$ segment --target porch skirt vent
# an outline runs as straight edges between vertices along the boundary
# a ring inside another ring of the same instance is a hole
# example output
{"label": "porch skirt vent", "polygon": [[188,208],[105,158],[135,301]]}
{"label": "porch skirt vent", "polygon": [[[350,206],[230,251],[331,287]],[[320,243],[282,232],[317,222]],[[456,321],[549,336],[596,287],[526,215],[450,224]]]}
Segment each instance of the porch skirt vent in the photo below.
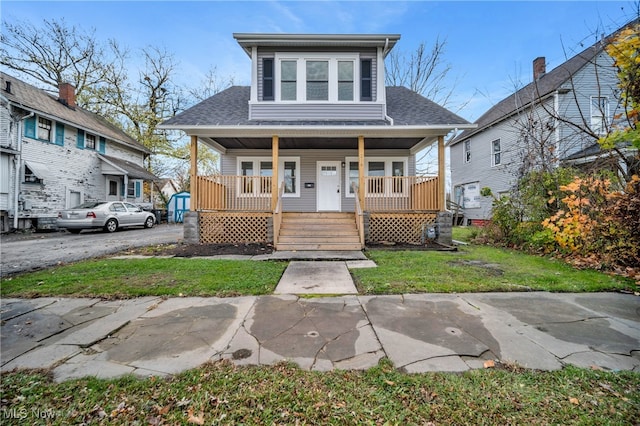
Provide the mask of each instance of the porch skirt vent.
{"label": "porch skirt vent", "polygon": [[263,213],[231,212],[200,212],[200,242],[207,244],[232,243],[260,243],[269,241],[269,227],[272,214],[267,212]]}
{"label": "porch skirt vent", "polygon": [[381,212],[379,213],[371,213],[369,219],[369,229],[367,241],[372,243],[376,243],[384,241],[400,243],[408,243],[419,244],[425,227],[435,224],[437,220],[437,212],[403,213],[395,213]]}

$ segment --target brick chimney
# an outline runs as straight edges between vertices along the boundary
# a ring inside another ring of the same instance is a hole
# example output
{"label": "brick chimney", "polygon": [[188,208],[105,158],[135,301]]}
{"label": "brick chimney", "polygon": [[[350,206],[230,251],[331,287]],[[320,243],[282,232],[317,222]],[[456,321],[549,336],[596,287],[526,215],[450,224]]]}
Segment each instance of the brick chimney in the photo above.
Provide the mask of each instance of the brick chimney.
{"label": "brick chimney", "polygon": [[59,84],[59,101],[65,105],[71,108],[76,108],[75,91],[75,87],[68,83],[63,82]]}
{"label": "brick chimney", "polygon": [[533,81],[536,81],[543,76],[546,72],[546,64],[545,57],[537,57],[533,62]]}

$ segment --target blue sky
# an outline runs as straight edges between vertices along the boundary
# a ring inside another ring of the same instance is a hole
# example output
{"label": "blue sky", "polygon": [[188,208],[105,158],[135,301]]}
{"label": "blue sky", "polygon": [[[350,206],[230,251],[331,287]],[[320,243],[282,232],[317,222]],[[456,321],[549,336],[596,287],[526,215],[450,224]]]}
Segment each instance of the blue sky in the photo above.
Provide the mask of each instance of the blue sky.
{"label": "blue sky", "polygon": [[634,17],[634,3],[614,1],[533,1],[523,2],[501,1],[494,2],[480,1],[386,1],[382,2],[350,1],[75,1],[66,2],[3,1],[1,7],[2,19],[13,21],[29,21],[37,26],[43,19],[62,18],[69,24],[95,30],[98,38],[105,39],[113,38],[133,50],[149,45],[166,47],[179,63],[180,79],[185,82],[199,82],[211,67],[216,66],[220,76],[233,75],[236,84],[249,85],[249,59],[231,36],[235,32],[347,33],[399,33],[402,37],[395,49],[410,52],[422,41],[430,47],[438,37],[446,42],[444,60],[451,65],[447,86],[455,88],[453,102],[447,106],[469,121],[477,119],[485,110],[514,90],[516,85],[530,83],[532,62],[536,56],[545,56],[550,70],[595,41],[595,34],[610,33]]}

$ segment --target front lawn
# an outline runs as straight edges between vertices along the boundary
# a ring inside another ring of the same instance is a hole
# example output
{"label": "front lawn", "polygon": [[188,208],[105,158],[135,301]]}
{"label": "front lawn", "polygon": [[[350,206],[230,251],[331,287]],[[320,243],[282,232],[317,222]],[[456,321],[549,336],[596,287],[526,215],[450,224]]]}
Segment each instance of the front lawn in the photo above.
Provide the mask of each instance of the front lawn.
{"label": "front lawn", "polygon": [[468,292],[521,291],[584,292],[633,290],[634,284],[632,280],[620,277],[608,275],[594,270],[578,270],[559,260],[525,254],[517,251],[486,246],[467,245],[460,248],[457,252],[374,250],[367,254],[379,267],[371,269],[356,269],[351,271],[360,292],[366,294],[393,294],[433,292],[438,293]]}
{"label": "front lawn", "polygon": [[[591,270],[577,270],[561,261],[493,247],[468,245],[455,252],[375,250],[367,251],[367,255],[377,263],[377,268],[351,270],[360,294],[380,294],[518,291],[538,290],[560,292],[583,292],[633,290],[635,286],[632,280]],[[191,258],[146,258],[116,259],[105,258],[85,261],[3,279],[1,291],[2,297],[36,297],[51,296],[124,298],[144,296],[235,296],[272,294],[287,265],[286,262],[239,260],[218,260]]]}
{"label": "front lawn", "polygon": [[2,297],[35,297],[52,296],[126,298],[145,296],[228,296],[269,294],[273,292],[287,265],[285,262],[264,262],[254,261],[171,258],[149,258],[115,259],[105,258],[103,259],[89,260],[36,272],[24,274],[3,280],[1,291]]}

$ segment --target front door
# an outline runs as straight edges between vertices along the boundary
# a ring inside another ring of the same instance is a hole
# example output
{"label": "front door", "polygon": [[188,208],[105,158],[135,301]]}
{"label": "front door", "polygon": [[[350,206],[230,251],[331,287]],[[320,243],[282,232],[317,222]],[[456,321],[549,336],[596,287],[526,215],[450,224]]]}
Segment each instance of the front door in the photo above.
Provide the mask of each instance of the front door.
{"label": "front door", "polygon": [[341,192],[340,161],[317,161],[317,211],[340,211],[341,207]]}

